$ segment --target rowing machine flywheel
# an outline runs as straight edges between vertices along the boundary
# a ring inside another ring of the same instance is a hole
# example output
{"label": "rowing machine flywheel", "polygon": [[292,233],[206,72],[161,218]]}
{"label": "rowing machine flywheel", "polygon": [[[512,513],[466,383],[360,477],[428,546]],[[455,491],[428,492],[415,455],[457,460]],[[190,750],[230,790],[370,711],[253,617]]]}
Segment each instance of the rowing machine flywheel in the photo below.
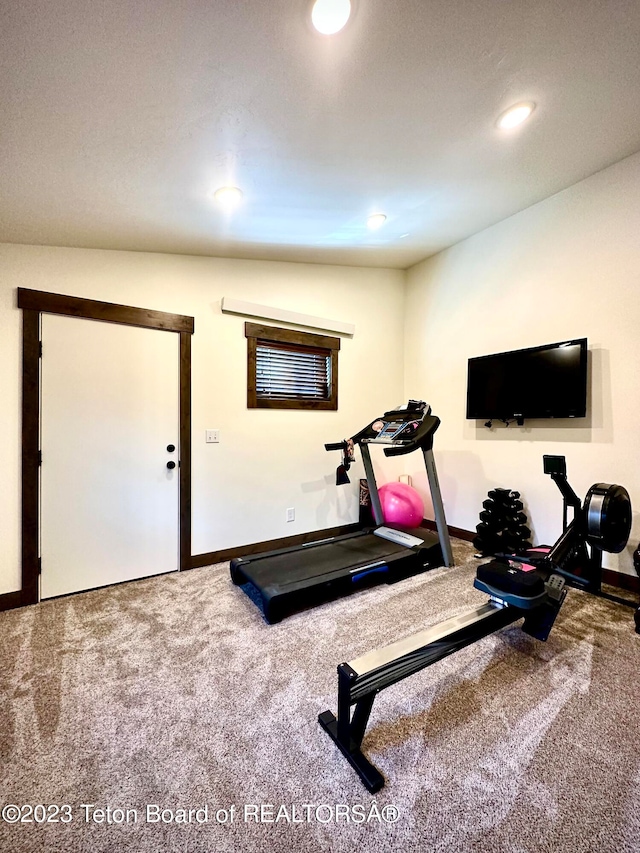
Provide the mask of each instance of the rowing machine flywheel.
{"label": "rowing machine flywheel", "polygon": [[628,493],[623,486],[600,483],[592,486],[589,490],[585,499],[584,508],[588,542],[600,550],[612,553],[620,553],[626,545],[631,531],[632,517],[631,501]]}

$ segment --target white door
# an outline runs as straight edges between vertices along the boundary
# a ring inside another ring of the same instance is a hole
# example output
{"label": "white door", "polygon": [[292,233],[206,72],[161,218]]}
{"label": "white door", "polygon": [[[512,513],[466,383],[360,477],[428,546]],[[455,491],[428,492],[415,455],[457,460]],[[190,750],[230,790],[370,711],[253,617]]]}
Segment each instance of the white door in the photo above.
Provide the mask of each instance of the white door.
{"label": "white door", "polygon": [[[179,334],[64,316],[42,315],[41,494],[41,599],[171,571],[178,569],[179,475]],[[166,466],[171,460],[177,466],[171,471]]]}

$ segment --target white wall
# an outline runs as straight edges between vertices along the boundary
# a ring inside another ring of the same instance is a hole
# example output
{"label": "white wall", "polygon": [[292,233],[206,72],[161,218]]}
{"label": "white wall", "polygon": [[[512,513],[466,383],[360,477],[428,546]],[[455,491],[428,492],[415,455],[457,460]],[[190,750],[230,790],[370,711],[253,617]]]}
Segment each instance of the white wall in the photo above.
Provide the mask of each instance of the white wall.
{"label": "white wall", "polygon": [[[543,453],[566,455],[569,480],[581,497],[596,482],[620,483],[627,488],[636,507],[640,511],[640,217],[640,154],[627,159],[412,268],[407,274],[405,356],[407,393],[421,387],[442,421],[435,448],[449,523],[474,531],[483,498],[490,487],[501,486],[522,491],[537,541],[554,541],[561,529],[561,497],[542,469]],[[479,422],[465,420],[467,358],[475,356],[584,336],[588,338],[591,361],[590,418],[573,421],[536,421],[488,430]],[[640,522],[636,511],[629,547],[618,557],[606,556],[605,565],[633,574],[632,553],[640,536]]]}
{"label": "white wall", "polygon": [[[9,245],[0,245],[0,397],[2,404],[0,443],[3,449],[3,488],[0,493],[0,594],[20,588],[20,389],[21,313],[16,306],[17,286],[195,316],[193,359],[193,552],[197,554],[357,521],[357,480],[363,473],[360,464],[353,469],[352,486],[336,489],[334,474],[339,455],[324,452],[324,441],[339,441],[403,399],[403,312],[404,272],[397,271],[139,253]],[[356,323],[354,338],[343,337],[339,358],[339,412],[246,410],[247,353],[243,318],[220,313],[220,300],[225,296]],[[220,428],[222,441],[217,445],[204,443],[205,428]],[[285,523],[285,508],[296,507],[296,522]]]}

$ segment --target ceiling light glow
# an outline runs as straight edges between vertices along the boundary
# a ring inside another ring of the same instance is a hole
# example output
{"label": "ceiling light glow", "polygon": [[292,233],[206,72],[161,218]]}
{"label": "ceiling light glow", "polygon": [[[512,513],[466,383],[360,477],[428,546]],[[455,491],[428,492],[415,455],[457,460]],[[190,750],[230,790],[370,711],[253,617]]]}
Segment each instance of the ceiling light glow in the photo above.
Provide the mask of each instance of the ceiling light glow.
{"label": "ceiling light glow", "polygon": [[218,189],[214,194],[215,200],[225,207],[230,208],[236,206],[242,200],[243,194],[239,188],[234,186],[225,186]]}
{"label": "ceiling light glow", "polygon": [[327,35],[335,34],[345,26],[351,14],[351,4],[350,0],[316,0],[313,6],[311,16],[312,22],[316,30],[322,34]]}
{"label": "ceiling light glow", "polygon": [[385,222],[387,218],[385,214],[381,213],[377,213],[372,215],[368,217],[367,222],[367,227],[371,230],[375,230],[381,227]]}
{"label": "ceiling light glow", "polygon": [[506,110],[498,119],[496,123],[499,128],[505,130],[513,128],[519,125],[529,117],[535,108],[535,105],[532,101],[515,105]]}

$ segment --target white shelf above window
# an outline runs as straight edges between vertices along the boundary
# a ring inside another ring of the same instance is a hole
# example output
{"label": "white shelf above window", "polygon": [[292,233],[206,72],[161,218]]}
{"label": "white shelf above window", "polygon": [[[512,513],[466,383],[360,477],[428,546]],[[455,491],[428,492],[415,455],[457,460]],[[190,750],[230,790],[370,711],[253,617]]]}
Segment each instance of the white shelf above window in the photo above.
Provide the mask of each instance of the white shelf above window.
{"label": "white shelf above window", "polygon": [[355,324],[310,315],[288,310],[225,297],[221,301],[221,312],[276,321],[301,326],[330,331],[344,335],[353,336],[355,332]]}

